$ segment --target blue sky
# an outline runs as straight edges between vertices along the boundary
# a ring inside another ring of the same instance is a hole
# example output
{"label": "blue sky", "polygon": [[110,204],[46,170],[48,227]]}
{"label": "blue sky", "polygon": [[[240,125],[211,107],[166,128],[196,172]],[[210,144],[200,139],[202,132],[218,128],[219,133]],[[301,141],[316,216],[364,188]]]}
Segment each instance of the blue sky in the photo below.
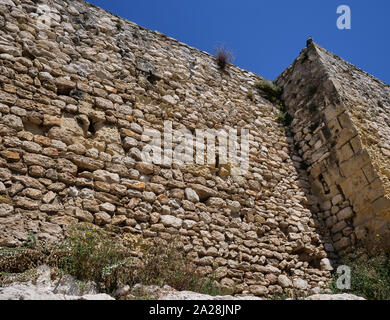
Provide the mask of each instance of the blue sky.
{"label": "blue sky", "polygon": [[[224,45],[234,52],[235,64],[271,80],[278,76],[294,60],[305,45],[308,35],[312,35],[315,42],[383,81],[390,84],[390,2],[386,0],[328,0],[324,1],[316,0],[239,0],[142,0],[135,1],[115,0],[89,0],[87,1],[149,29],[156,30],[192,46],[213,54],[217,45]],[[351,7],[352,30],[339,30],[335,24],[339,16],[336,12],[338,5],[347,5]]]}

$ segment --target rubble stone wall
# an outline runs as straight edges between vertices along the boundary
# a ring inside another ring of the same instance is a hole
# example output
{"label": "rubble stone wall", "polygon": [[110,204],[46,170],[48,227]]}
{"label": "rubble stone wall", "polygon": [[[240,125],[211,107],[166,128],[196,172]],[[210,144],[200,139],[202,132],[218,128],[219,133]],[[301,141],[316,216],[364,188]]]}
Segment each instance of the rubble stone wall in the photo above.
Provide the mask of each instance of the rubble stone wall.
{"label": "rubble stone wall", "polygon": [[[307,206],[308,198],[300,186],[300,175],[292,157],[293,149],[284,127],[277,122],[278,109],[252,89],[260,77],[231,65],[224,72],[218,68],[214,57],[154,31],[150,31],[81,1],[59,1],[0,0],[0,246],[19,246],[32,232],[39,240],[58,241],[69,224],[79,221],[91,222],[100,226],[168,241],[174,237],[180,237],[185,252],[207,273],[214,271],[222,284],[239,292],[263,295],[290,288],[305,291],[323,286],[331,275],[324,241],[316,230],[317,224]],[[198,129],[248,129],[250,133],[249,171],[244,175],[233,175],[229,166],[218,165],[218,160],[209,165],[179,163],[160,165],[142,162],[141,151],[148,142],[141,138],[145,128],[163,131],[165,120],[171,120],[174,129],[187,128],[191,133]],[[345,214],[348,207],[344,198],[335,203]]]}

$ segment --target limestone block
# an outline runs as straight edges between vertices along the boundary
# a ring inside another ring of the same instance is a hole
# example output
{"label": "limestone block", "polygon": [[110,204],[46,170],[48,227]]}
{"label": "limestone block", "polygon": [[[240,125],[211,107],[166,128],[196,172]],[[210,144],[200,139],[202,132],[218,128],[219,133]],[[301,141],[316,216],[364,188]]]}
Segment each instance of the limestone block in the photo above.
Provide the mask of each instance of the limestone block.
{"label": "limestone block", "polygon": [[336,148],[339,148],[358,135],[356,129],[349,127],[345,127],[347,128],[344,128],[338,133],[337,138]]}
{"label": "limestone block", "polygon": [[370,162],[370,159],[368,154],[367,151],[363,150],[362,152],[355,154],[355,156],[346,161],[341,164],[340,165],[341,174],[345,177],[348,177],[354,174],[354,172],[360,169],[366,165]]}
{"label": "limestone block", "polygon": [[364,187],[368,185],[368,182],[362,170],[358,169],[358,170],[354,172],[354,174],[344,179],[340,182],[340,185],[344,194],[347,198],[347,199],[354,194],[359,193],[359,191],[363,189]]}
{"label": "limestone block", "polygon": [[358,212],[377,199],[381,198],[384,194],[384,189],[381,180],[378,179],[367,185],[362,189],[358,192],[352,193],[349,199],[352,204],[354,208],[355,212]]}
{"label": "limestone block", "polygon": [[352,148],[349,143],[346,143],[346,144],[336,151],[336,153],[340,163],[341,163],[349,159],[354,156],[354,152],[352,149]]}
{"label": "limestone block", "polygon": [[341,106],[339,105],[330,105],[325,108],[324,113],[325,118],[328,123],[334,119],[340,114],[346,110]]}
{"label": "limestone block", "polygon": [[354,214],[352,209],[351,207],[347,207],[338,212],[337,217],[339,221],[346,220],[352,218]]}
{"label": "limestone block", "polygon": [[165,225],[166,226],[170,227],[179,228],[182,226],[183,222],[183,220],[179,218],[169,215],[162,215],[161,218],[161,223]]}

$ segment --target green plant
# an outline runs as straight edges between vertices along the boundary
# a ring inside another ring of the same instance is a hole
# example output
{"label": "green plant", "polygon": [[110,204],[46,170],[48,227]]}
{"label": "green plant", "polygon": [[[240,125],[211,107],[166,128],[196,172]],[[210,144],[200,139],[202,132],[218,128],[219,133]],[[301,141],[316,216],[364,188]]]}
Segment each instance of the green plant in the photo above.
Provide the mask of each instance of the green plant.
{"label": "green plant", "polygon": [[254,96],[252,91],[249,91],[247,94],[247,98],[252,101],[253,101]]}
{"label": "green plant", "polygon": [[0,247],[0,272],[11,273],[22,273],[26,271],[37,267],[42,264],[46,263],[47,258],[46,254],[41,251],[34,248],[34,249],[19,247],[21,248],[10,248]]}
{"label": "green plant", "polygon": [[[350,293],[360,296],[370,300],[390,300],[390,242],[389,244],[390,236],[384,237],[385,243],[380,235],[375,235],[376,239],[371,238],[365,241],[363,248],[359,249],[355,255],[342,258],[342,264],[349,266],[351,269],[351,286]],[[337,288],[337,280],[340,275],[336,273],[330,287],[334,293],[339,293],[343,291]]]}
{"label": "green plant", "polygon": [[83,292],[84,292],[86,287],[86,283],[83,281],[78,280],[77,283],[78,286],[82,293]]}
{"label": "green plant", "polygon": [[[390,255],[381,255],[375,257],[363,256],[355,260],[348,260],[343,263],[351,267],[351,293],[372,300],[390,300]],[[336,283],[338,275],[336,274],[331,286],[332,292],[338,293],[342,291],[337,288]]]}
{"label": "green plant", "polygon": [[130,250],[112,239],[109,234],[91,225],[85,224],[78,224],[68,228],[68,236],[62,246],[66,249],[66,253],[59,261],[59,268],[83,281],[92,280],[98,283],[105,283],[107,287],[112,288],[119,279],[112,279],[112,270],[116,268],[123,268],[125,264],[131,261]]}
{"label": "green plant", "polygon": [[70,226],[67,230],[67,238],[61,243],[56,245],[43,247],[39,244],[32,249],[26,248],[0,248],[0,282],[3,282],[5,275],[16,273],[20,274],[33,269],[43,264],[47,264],[56,269],[61,273],[73,275],[78,281],[81,290],[87,281],[94,281],[102,291],[112,294],[121,286],[126,284],[133,286],[138,283],[146,285],[168,285],[178,290],[187,290],[216,295],[224,295],[228,292],[218,286],[215,277],[201,274],[191,259],[184,254],[181,239],[173,239],[166,243],[160,240],[153,241],[144,239],[140,236],[128,234],[120,235],[87,223],[81,223]]}
{"label": "green plant", "polygon": [[268,80],[264,79],[261,80],[255,83],[254,88],[264,93],[266,98],[267,99],[272,102],[274,102],[279,99],[280,99],[283,92],[282,88],[281,88],[277,86],[272,82]]}
{"label": "green plant", "polygon": [[169,243],[165,244],[160,241],[155,242],[144,250],[142,260],[142,267],[135,273],[135,282],[150,285],[161,285],[166,284],[178,290],[187,290],[215,295],[224,294],[223,290],[216,286],[214,277],[206,276],[199,273],[196,266],[188,257],[184,255],[181,249],[182,245],[180,239],[172,239]]}
{"label": "green plant", "polygon": [[37,245],[37,240],[35,235],[31,232],[30,233],[29,231],[27,240],[23,242],[21,246],[23,247],[32,249],[36,247]]}
{"label": "green plant", "polygon": [[283,102],[281,102],[278,107],[279,110],[284,113],[287,111],[287,107],[285,106]]}
{"label": "green plant", "polygon": [[221,68],[219,69],[224,70],[226,67],[228,63],[232,63],[234,61],[234,57],[232,51],[225,48],[226,47],[221,46],[216,48],[216,56],[217,65]]}
{"label": "green plant", "polygon": [[287,127],[290,126],[293,120],[293,117],[287,112],[283,112],[285,113],[280,113],[278,116],[277,121]]}
{"label": "green plant", "polygon": [[122,30],[123,27],[120,21],[119,20],[116,24],[116,27],[118,31]]}

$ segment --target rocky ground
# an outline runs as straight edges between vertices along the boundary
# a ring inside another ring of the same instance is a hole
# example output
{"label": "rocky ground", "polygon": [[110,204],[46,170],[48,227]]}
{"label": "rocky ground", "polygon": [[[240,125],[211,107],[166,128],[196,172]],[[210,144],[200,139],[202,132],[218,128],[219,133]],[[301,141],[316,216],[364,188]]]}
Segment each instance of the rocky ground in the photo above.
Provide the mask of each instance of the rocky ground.
{"label": "rocky ground", "polygon": [[[36,269],[33,277],[27,281],[10,282],[2,287],[0,287],[0,300],[117,300],[130,300],[141,299],[164,300],[266,300],[252,296],[213,296],[187,291],[178,291],[168,286],[147,286],[137,285],[132,288],[128,286],[122,288],[116,292],[116,299],[110,295],[99,293],[96,287],[93,283],[81,283],[71,276],[67,275],[58,276],[50,267],[44,265]],[[336,295],[326,294],[317,294],[304,299],[307,300],[366,300],[350,294],[340,294]]]}
{"label": "rocky ground", "polygon": [[14,282],[0,288],[0,300],[114,300],[114,298],[106,294],[98,293],[95,285],[91,283],[86,284],[83,288],[73,276],[66,275],[53,280],[53,270],[44,265],[38,268],[31,280],[24,282]]}

